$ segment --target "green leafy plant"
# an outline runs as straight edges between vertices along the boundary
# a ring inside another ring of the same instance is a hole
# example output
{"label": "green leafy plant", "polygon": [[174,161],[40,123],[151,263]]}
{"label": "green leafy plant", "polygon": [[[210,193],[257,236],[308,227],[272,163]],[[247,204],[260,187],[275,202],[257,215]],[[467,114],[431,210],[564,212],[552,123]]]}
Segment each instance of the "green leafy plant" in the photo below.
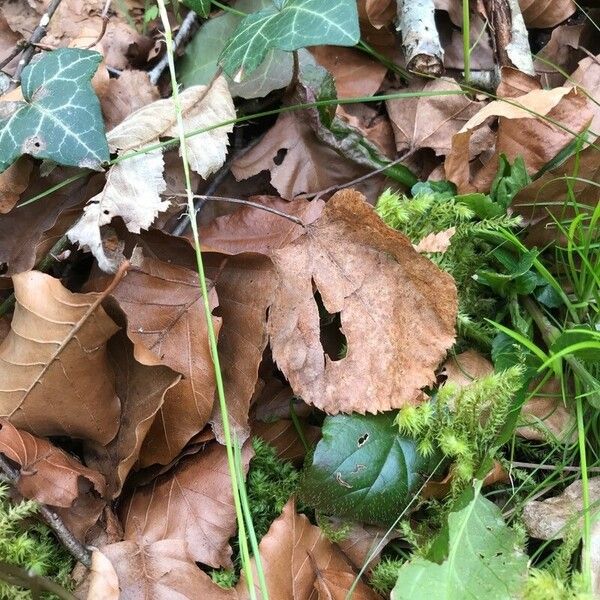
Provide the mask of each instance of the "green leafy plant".
{"label": "green leafy plant", "polygon": [[91,85],[91,80],[103,56],[95,51],[70,48],[63,48],[43,54],[40,59],[23,70],[22,81],[22,90],[24,101],[6,102],[0,103],[0,172],[5,171],[21,154],[29,154],[37,158],[47,159],[63,165],[97,169],[110,158],[99,101]]}
{"label": "green leafy plant", "polygon": [[325,5],[319,0],[273,0],[272,6],[245,17],[229,40],[222,53],[220,60],[224,71],[236,80],[240,80],[258,67],[265,57],[269,49],[276,48],[287,51],[294,51],[304,47],[325,44],[344,46],[353,46],[358,43],[360,37],[357,8],[355,0],[332,0]]}
{"label": "green leafy plant", "polygon": [[414,497],[427,475],[431,474],[439,463],[439,456],[433,451],[425,455],[419,452],[415,439],[400,435],[394,425],[395,412],[372,415],[340,415],[327,417],[323,423],[322,438],[315,449],[311,465],[306,469],[301,483],[300,496],[307,504],[324,513],[368,523],[390,525]]}
{"label": "green leafy plant", "polygon": [[[9,501],[9,491],[7,485],[0,482],[0,562],[16,565],[32,571],[38,575],[49,577],[64,587],[70,587],[70,572],[73,566],[73,562],[69,554],[54,540],[52,532],[45,526],[35,520],[37,509],[36,502],[26,501],[14,504]],[[32,598],[30,590],[19,589],[0,580],[0,598],[19,600],[24,600]]]}

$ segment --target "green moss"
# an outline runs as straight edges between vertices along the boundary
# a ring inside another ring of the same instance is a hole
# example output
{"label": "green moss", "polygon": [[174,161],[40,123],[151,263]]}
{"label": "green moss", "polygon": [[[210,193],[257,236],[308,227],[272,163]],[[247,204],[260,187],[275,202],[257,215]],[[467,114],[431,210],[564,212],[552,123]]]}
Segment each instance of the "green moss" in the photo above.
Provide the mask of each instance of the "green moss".
{"label": "green moss", "polygon": [[[13,505],[9,500],[9,490],[6,484],[0,483],[0,561],[16,565],[52,579],[67,589],[70,585],[70,573],[73,567],[73,560],[63,547],[57,542],[49,528],[33,519],[37,511],[37,503],[30,501],[24,501]],[[30,590],[20,589],[0,581],[0,599],[13,600],[23,600],[33,598]],[[42,598],[54,598],[54,596],[46,594]]]}
{"label": "green moss", "polygon": [[384,557],[373,569],[369,579],[369,583],[372,588],[380,594],[387,597],[395,585],[398,578],[399,571],[404,561],[402,560],[386,557]]}

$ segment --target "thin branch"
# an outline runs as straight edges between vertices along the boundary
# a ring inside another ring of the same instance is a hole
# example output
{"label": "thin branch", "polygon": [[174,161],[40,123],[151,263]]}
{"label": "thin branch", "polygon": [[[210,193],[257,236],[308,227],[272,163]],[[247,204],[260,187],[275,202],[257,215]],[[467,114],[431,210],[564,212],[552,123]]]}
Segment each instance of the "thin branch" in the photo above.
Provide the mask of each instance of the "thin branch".
{"label": "thin branch", "polygon": [[[271,213],[293,222],[305,228],[307,226],[300,218],[267,206],[247,200],[236,198],[216,196],[199,195],[195,194],[192,198],[208,201],[219,201],[247,206]],[[175,197],[187,197],[187,194],[174,194]]]}
{"label": "thin branch", "polygon": [[[181,25],[178,32],[173,41],[174,51],[176,50],[191,37],[193,31],[198,20],[197,14],[192,10],[189,11]],[[168,53],[167,52],[149,73],[149,77],[152,84],[156,85],[162,74],[168,65]]]}
{"label": "thin branch", "polygon": [[320,191],[306,194],[301,194],[295,197],[297,198],[319,198],[323,195],[353,186],[387,170],[387,169],[400,163],[410,157],[416,150],[411,150],[400,157],[381,167],[355,179],[350,181],[335,185]]}
{"label": "thin branch", "polygon": [[95,41],[86,47],[87,50],[98,44],[103,38],[107,28],[108,23],[110,18],[108,13],[111,5],[112,0],[106,0],[104,7],[101,14],[102,21],[102,25],[101,30],[98,36]]}
{"label": "thin branch", "polygon": [[22,56],[18,64],[12,79],[13,85],[16,86],[20,81],[23,69],[28,65],[32,58],[35,51],[35,44],[41,41],[46,34],[48,26],[52,17],[58,8],[62,0],[52,0],[49,5],[46,11],[42,16],[39,23],[31,35],[29,39],[25,44]]}
{"label": "thin branch", "polygon": [[[91,552],[77,540],[66,526],[60,517],[47,506],[42,504],[38,504],[39,512],[42,518],[55,533],[62,543],[71,554],[75,558],[84,565],[89,568],[91,565]],[[0,454],[0,469],[11,484],[16,487],[20,478],[20,474],[19,470],[11,466],[7,458],[2,454]]]}
{"label": "thin branch", "polygon": [[[582,468],[573,466],[564,466],[548,465],[533,463],[515,461],[511,461],[511,465],[518,468],[554,471],[573,472],[580,473]],[[590,467],[586,470],[590,473],[600,473],[600,467]]]}
{"label": "thin branch", "polygon": [[78,600],[75,596],[61,586],[49,579],[14,565],[9,564],[0,560],[0,578],[11,585],[29,589],[33,592],[33,597],[37,599],[39,593],[43,591],[51,593],[63,600]]}

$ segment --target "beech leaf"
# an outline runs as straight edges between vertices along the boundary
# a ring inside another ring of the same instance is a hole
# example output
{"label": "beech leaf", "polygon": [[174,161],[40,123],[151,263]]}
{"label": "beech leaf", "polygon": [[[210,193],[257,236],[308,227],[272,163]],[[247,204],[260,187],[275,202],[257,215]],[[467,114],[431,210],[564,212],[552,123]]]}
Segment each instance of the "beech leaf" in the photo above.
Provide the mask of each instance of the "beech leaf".
{"label": "beech leaf", "polygon": [[[320,218],[307,227],[306,233],[290,244],[271,253],[280,279],[269,315],[269,330],[273,357],[297,395],[328,413],[348,412],[373,413],[398,408],[417,401],[421,388],[435,381],[434,371],[454,341],[454,326],[457,308],[456,289],[452,278],[414,250],[408,238],[385,225],[360,193],[349,189],[335,194],[326,205]],[[339,360],[327,356],[320,340],[319,309],[314,297],[314,287],[319,291],[325,308],[330,315],[339,313],[342,333],[347,341],[347,355]]]}
{"label": "beech leaf", "polygon": [[109,155],[99,101],[91,85],[91,79],[103,57],[95,51],[71,48],[60,48],[46,54],[23,70],[21,85],[24,101],[0,102],[0,172],[5,171],[21,154],[29,154],[37,158],[48,159],[63,165],[89,168],[99,170],[102,163],[108,161]]}
{"label": "beech leaf", "polygon": [[62,286],[59,280],[36,270],[13,276],[16,304],[10,332],[0,347],[0,416],[8,418],[14,425],[37,435],[63,435],[95,441],[104,444],[109,442],[117,432],[120,410],[119,401],[115,394],[114,375],[108,361],[106,342],[119,329],[100,305],[103,293],[74,294]]}
{"label": "beech leaf", "polygon": [[356,4],[355,0],[330,0],[325,7],[320,0],[274,0],[271,6],[245,17],[229,40],[222,53],[220,61],[225,72],[236,80],[240,80],[253,71],[261,64],[269,49],[276,48],[290,52],[306,47],[327,44],[342,46],[353,46],[358,43],[360,34]]}

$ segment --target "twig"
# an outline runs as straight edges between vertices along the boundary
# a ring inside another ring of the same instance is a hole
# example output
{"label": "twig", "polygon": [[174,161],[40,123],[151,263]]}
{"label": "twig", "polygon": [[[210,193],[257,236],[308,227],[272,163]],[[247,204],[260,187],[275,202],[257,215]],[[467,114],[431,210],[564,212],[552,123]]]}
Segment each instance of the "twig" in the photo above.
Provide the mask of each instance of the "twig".
{"label": "twig", "polygon": [[[573,472],[581,473],[581,468],[572,466],[562,466],[548,465],[533,463],[515,461],[511,461],[511,465],[519,468],[554,471]],[[600,473],[600,467],[590,467],[586,470],[591,473]]]}
{"label": "twig", "polygon": [[402,156],[381,167],[353,180],[339,184],[334,185],[320,191],[311,193],[298,195],[297,198],[319,198],[323,195],[358,184],[376,175],[386,171],[389,168],[400,163],[410,157],[416,150],[410,150]]}
{"label": "twig", "polygon": [[59,6],[62,0],[52,0],[49,5],[46,11],[42,16],[39,23],[28,40],[25,44],[22,56],[17,66],[14,74],[12,78],[13,86],[16,86],[20,81],[23,69],[28,65],[32,58],[35,50],[35,46],[46,34],[48,26],[52,17]]}
{"label": "twig", "polygon": [[[274,214],[291,221],[303,227],[307,226],[300,218],[267,206],[247,200],[237,198],[201,195],[194,194],[192,198],[208,201],[219,201],[247,206],[268,212]],[[187,194],[174,194],[175,197],[187,197]]]}
{"label": "twig", "polygon": [[[189,11],[181,25],[178,32],[173,41],[174,51],[180,47],[191,35],[194,28],[198,20],[197,14],[192,10]],[[168,54],[165,54],[161,59],[149,73],[150,82],[155,86],[168,65]]]}
{"label": "twig", "polygon": [[86,47],[87,50],[98,44],[102,39],[105,33],[107,28],[108,22],[110,18],[108,14],[111,4],[112,0],[106,0],[104,7],[101,14],[102,21],[102,25],[101,30],[98,36],[95,41]]}
{"label": "twig", "polygon": [[64,600],[77,600],[77,598],[64,588],[53,581],[45,577],[36,574],[30,570],[29,571],[14,565],[9,564],[0,560],[0,579],[1,579],[14,586],[26,588],[32,591],[32,596],[37,599],[41,591],[49,592]]}
{"label": "twig", "polygon": [[[39,503],[39,513],[47,524],[56,534],[62,543],[72,555],[76,559],[88,568],[91,566],[91,552],[76,539],[66,526],[60,517],[47,506]],[[16,486],[20,477],[20,472],[12,466],[4,455],[0,453],[0,469],[12,485]]]}

